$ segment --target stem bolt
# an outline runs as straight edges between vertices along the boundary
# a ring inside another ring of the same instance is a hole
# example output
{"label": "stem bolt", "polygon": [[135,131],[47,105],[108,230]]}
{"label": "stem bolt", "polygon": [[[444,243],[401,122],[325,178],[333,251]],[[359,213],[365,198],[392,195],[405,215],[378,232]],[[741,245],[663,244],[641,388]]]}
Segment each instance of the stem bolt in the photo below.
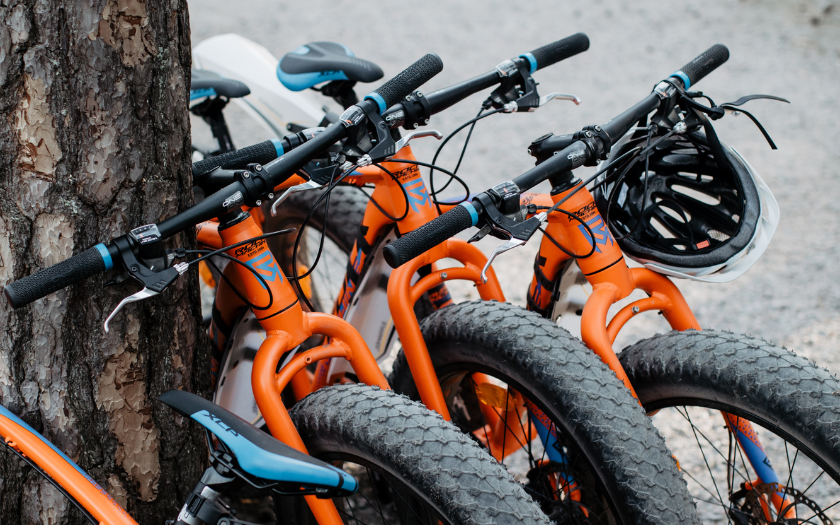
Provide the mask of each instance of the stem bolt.
{"label": "stem bolt", "polygon": [[447,272],[442,272],[440,275],[441,279],[446,279],[448,276]]}
{"label": "stem bolt", "polygon": [[638,306],[634,306],[632,307],[632,311],[634,314],[638,314],[640,310]]}

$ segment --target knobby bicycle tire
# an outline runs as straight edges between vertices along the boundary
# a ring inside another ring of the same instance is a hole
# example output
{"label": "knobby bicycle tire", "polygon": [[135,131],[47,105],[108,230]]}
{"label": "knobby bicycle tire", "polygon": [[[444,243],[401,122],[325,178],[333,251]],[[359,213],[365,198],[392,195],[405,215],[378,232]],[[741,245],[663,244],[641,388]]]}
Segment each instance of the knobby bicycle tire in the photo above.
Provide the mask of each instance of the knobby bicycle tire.
{"label": "knobby bicycle tire", "polygon": [[[617,523],[682,524],[699,522],[687,488],[664,441],[639,405],[615,375],[589,349],[563,329],[536,314],[506,303],[478,301],[454,305],[431,315],[420,325],[438,377],[442,382],[456,370],[487,374],[504,381],[539,407],[571,440],[588,462],[608,493]],[[401,352],[397,358],[391,378],[392,388],[416,399],[418,395],[405,355]]]}
{"label": "knobby bicycle tire", "polygon": [[[374,468],[377,473],[407,489],[410,495],[423,506],[434,509],[444,521],[454,524],[548,524],[548,520],[507,472],[474,443],[438,415],[421,405],[395,393],[364,385],[340,385],[320,389],[297,403],[289,412],[311,455],[332,462],[350,461]],[[313,524],[312,517],[301,498],[275,497],[280,523]],[[350,516],[343,516],[346,522],[355,523]]]}
{"label": "knobby bicycle tire", "polygon": [[[689,330],[658,335],[631,345],[618,356],[646,410],[652,413],[670,407],[702,407],[724,411],[765,428],[757,430],[760,439],[767,438],[766,429],[785,441],[786,456],[795,455],[787,447],[788,442],[804,454],[833,479],[835,494],[840,493],[840,380],[827,370],[792,352],[775,346],[763,340],[745,335],[709,330],[699,331]],[[795,471],[796,459],[790,469]],[[791,478],[780,473],[780,478]]]}

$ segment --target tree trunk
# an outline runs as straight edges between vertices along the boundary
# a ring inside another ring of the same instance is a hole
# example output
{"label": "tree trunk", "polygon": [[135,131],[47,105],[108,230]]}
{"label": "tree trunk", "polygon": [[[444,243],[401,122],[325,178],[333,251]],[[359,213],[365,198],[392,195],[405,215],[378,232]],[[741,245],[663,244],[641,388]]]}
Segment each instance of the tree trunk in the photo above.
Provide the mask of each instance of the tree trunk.
{"label": "tree trunk", "polygon": [[[158,222],[191,205],[190,142],[187,96],[190,73],[190,38],[186,0],[0,0],[0,287],[143,224]],[[140,522],[159,523],[174,517],[200,474],[207,454],[202,433],[155,400],[163,392],[174,388],[207,392],[208,367],[202,344],[197,275],[190,273],[157,298],[129,305],[111,322],[111,334],[105,334],[101,323],[119,300],[138,289],[130,282],[105,289],[102,274],[15,311],[0,297],[0,403],[20,416],[71,457]],[[0,522],[4,524],[76,521],[70,503],[37,474],[0,446]],[[173,240],[180,247],[193,240],[192,233]]]}

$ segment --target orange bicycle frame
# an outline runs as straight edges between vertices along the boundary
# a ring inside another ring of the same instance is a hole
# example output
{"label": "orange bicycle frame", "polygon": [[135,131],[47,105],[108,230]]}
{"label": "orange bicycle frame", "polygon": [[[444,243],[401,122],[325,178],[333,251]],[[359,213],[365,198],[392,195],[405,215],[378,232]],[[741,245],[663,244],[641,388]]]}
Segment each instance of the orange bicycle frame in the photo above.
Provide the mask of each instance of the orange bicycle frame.
{"label": "orange bicycle frame", "polygon": [[[329,314],[304,312],[291,284],[283,273],[263,238],[229,250],[228,254],[248,266],[232,263],[225,267],[215,298],[215,314],[209,331],[216,348],[222,348],[233,323],[248,305],[233,290],[243,291],[246,298],[267,336],[260,346],[254,359],[251,381],[257,405],[273,436],[305,454],[306,448],[290,417],[280,394],[290,385],[296,398],[301,398],[318,387],[309,376],[305,366],[317,361],[338,357],[348,361],[361,382],[385,389],[389,387],[371,352],[358,332],[342,319]],[[198,227],[198,241],[205,246],[219,248],[262,236],[263,231],[251,215],[243,212],[234,224],[204,223]],[[306,500],[319,523],[340,525],[342,521],[333,502],[306,495]],[[295,355],[281,370],[275,371],[284,356],[314,334],[326,336],[329,342]],[[258,279],[250,269],[262,276],[263,280]]]}
{"label": "orange bicycle frame", "polygon": [[[581,319],[581,334],[583,342],[601,358],[636,397],[635,392],[612,347],[621,328],[633,317],[645,311],[660,311],[674,330],[702,329],[678,288],[665,276],[644,268],[628,268],[621,250],[612,236],[606,223],[598,211],[591,193],[585,188],[581,188],[562,205],[571,215],[555,212],[550,215],[536,260],[535,273],[529,288],[528,299],[529,307],[546,313],[553,302],[552,291],[561,271],[571,256],[559,248],[558,244],[580,257],[591,252],[590,256],[576,259],[579,268],[594,290],[585,303]],[[774,472],[761,467],[756,455],[760,456],[764,453],[757,434],[748,421],[722,413],[728,427],[741,447],[748,446],[751,450],[744,450],[757,473],[764,471],[767,477],[776,476]],[[527,194],[522,195],[522,203],[548,208],[575,190],[576,186],[555,195]],[[612,305],[628,296],[638,288],[649,296],[626,305],[607,323],[608,311]],[[771,500],[777,511],[787,506],[786,518],[796,517],[792,502],[779,493],[772,493]],[[764,482],[760,474],[755,484]],[[749,442],[758,449],[749,447]]]}

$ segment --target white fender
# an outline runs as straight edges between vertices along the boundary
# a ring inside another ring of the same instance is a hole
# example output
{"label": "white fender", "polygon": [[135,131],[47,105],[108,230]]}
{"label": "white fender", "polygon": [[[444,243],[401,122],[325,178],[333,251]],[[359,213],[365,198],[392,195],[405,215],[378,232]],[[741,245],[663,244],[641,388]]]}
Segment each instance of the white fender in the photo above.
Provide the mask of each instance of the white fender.
{"label": "white fender", "polygon": [[245,97],[233,99],[249,116],[259,123],[274,137],[281,137],[287,134],[286,124],[292,122],[308,127],[315,127],[320,123],[324,115],[322,108],[308,93],[293,92],[284,87],[277,78],[276,72],[279,62],[266,48],[239,35],[233,34],[223,34],[206,39],[193,48],[193,68],[213,71],[227,78],[243,82],[250,88],[251,94]]}

